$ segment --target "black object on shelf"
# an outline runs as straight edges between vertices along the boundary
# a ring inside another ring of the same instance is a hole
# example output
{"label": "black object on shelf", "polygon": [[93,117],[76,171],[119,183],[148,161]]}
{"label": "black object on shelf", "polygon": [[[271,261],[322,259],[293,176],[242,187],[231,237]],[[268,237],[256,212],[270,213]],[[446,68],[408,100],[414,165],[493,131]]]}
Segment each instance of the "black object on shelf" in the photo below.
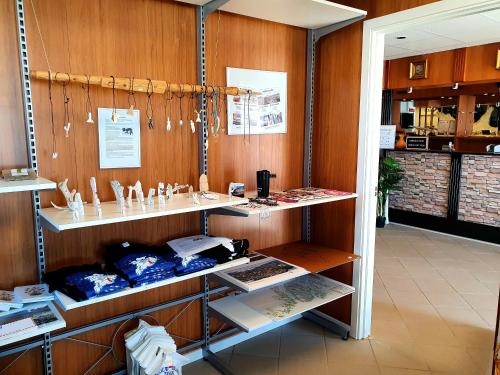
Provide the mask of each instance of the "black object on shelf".
{"label": "black object on shelf", "polygon": [[275,178],[277,174],[271,174],[270,171],[266,170],[259,170],[261,171],[257,171],[257,193],[258,197],[264,198],[268,198],[269,194],[270,178]]}

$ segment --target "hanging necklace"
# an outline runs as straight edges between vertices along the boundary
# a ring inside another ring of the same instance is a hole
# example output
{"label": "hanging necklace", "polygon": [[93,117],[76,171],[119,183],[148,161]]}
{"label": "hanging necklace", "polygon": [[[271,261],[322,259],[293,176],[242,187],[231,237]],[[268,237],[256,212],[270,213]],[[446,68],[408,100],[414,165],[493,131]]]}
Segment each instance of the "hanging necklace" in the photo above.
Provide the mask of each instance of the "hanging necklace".
{"label": "hanging necklace", "polygon": [[[170,88],[170,84],[167,84],[167,89],[164,94],[164,106],[166,122],[166,131],[170,131],[171,129],[171,124],[170,115],[172,112],[172,103],[173,95]],[[169,113],[167,113],[167,103],[169,107]],[[169,96],[166,96],[168,92]]]}
{"label": "hanging necklace", "polygon": [[182,104],[182,100],[184,96],[184,93],[182,84],[179,85],[180,89],[180,94],[178,97],[176,93],[176,97],[179,98],[179,110],[180,114],[179,125],[180,126],[182,127],[183,123],[183,113]]}
{"label": "hanging necklace", "polygon": [[[67,85],[70,81],[70,78],[68,73],[68,81],[62,83],[63,101],[64,106],[63,121],[63,128],[65,132],[65,137],[68,138],[71,125],[69,117],[69,103],[70,99],[67,94]],[[57,79],[57,72],[56,74],[56,81]]]}
{"label": "hanging necklace", "polygon": [[127,112],[127,113],[129,116],[133,116],[134,112],[134,108],[136,107],[136,102],[134,94],[134,77],[130,78],[129,79],[129,83],[128,100],[129,108]]}
{"label": "hanging necklace", "polygon": [[116,102],[115,83],[115,77],[113,76],[111,76],[112,80],[112,98],[113,106],[111,118],[111,121],[116,124],[118,121],[118,116],[116,110]]}
{"label": "hanging necklace", "polygon": [[147,107],[146,112],[148,128],[151,129],[155,128],[154,127],[153,118],[153,112],[152,101],[151,97],[153,93],[153,87],[152,80],[148,78],[147,95]]}
{"label": "hanging necklace", "polygon": [[48,89],[49,102],[50,114],[51,121],[52,141],[53,145],[52,146],[52,159],[57,159],[58,155],[56,144],[55,130],[54,115],[52,96],[52,76],[50,71],[49,70]]}
{"label": "hanging necklace", "polygon": [[195,133],[196,129],[195,127],[195,123],[192,118],[191,116],[195,115],[197,112],[194,108],[194,98],[196,95],[196,86],[194,85],[193,84],[191,88],[190,103],[190,109],[191,113],[190,120],[189,120],[192,133]]}
{"label": "hanging necklace", "polygon": [[217,99],[217,105],[216,109],[217,115],[216,120],[217,134],[219,134],[221,129],[221,113],[222,109],[223,95],[221,92],[221,87],[218,88],[219,94],[216,99]]}
{"label": "hanging necklace", "polygon": [[90,76],[86,74],[86,78],[87,82],[85,89],[86,89],[86,101],[85,106],[87,114],[87,118],[86,123],[89,124],[93,124],[94,122],[93,118],[92,117],[92,104],[90,96]]}

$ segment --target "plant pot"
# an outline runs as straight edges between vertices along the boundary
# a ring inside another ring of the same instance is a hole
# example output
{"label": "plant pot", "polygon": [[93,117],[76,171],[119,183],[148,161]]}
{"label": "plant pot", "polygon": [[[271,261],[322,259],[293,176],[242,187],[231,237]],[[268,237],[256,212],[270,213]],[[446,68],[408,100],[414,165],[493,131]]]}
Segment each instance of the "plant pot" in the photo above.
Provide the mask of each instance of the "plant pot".
{"label": "plant pot", "polygon": [[379,228],[384,228],[385,226],[386,221],[386,217],[378,216],[377,215],[376,222],[376,227]]}

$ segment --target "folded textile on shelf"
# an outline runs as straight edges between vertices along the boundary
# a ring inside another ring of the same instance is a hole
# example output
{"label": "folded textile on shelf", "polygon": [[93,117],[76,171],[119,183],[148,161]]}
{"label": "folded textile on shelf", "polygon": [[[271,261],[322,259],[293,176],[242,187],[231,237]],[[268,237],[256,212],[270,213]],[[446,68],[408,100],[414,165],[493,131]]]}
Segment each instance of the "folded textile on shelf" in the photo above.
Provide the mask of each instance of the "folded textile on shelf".
{"label": "folded textile on shelf", "polygon": [[175,342],[167,332],[163,326],[153,326],[142,320],[140,320],[137,328],[125,334],[125,345],[126,351],[127,373],[130,375],[142,375],[171,374],[182,375],[182,366],[189,362],[186,358],[176,352],[177,348]]}
{"label": "folded textile on shelf", "polygon": [[133,286],[142,285],[166,279],[174,276],[174,268],[177,264],[166,259],[157,252],[156,248],[145,245],[137,244],[132,244],[125,242],[117,246],[112,246],[107,248],[105,257],[107,265],[120,274],[125,278],[130,281]]}
{"label": "folded textile on shelf", "polygon": [[115,273],[103,270],[99,264],[90,265],[86,264],[84,265],[64,267],[64,268],[44,274],[44,281],[48,283],[51,291],[58,290],[66,294],[77,301],[81,301],[104,295],[113,293],[130,287],[130,283],[122,277]]}

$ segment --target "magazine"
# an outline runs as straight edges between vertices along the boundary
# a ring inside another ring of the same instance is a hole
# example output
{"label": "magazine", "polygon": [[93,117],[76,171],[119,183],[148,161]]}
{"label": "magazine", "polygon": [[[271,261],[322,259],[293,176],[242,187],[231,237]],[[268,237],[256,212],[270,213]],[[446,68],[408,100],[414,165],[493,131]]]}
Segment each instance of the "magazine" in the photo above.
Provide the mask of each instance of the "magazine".
{"label": "magazine", "polygon": [[261,257],[254,258],[249,263],[222,271],[217,272],[214,274],[245,291],[253,291],[268,286],[283,282],[308,273],[305,269],[272,257]]}
{"label": "magazine", "polygon": [[11,291],[0,290],[0,311],[8,311],[11,309],[18,308],[20,308],[24,305],[15,301],[15,297],[13,292]]}
{"label": "magazine", "polygon": [[5,339],[9,337],[27,333],[33,331],[35,331],[44,326],[54,322],[57,322],[59,319],[49,306],[44,304],[28,308],[20,309],[4,315],[0,317],[0,339]]}

